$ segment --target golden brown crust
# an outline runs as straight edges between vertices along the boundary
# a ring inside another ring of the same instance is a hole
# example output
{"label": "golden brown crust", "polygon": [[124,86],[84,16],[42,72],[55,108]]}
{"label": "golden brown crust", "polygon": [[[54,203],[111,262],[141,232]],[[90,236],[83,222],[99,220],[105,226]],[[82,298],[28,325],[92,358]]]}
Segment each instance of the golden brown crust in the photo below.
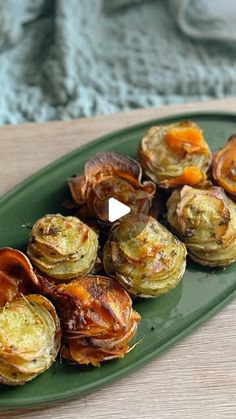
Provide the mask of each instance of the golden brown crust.
{"label": "golden brown crust", "polygon": [[140,164],[135,160],[130,157],[113,152],[103,152],[97,154],[88,161],[85,166],[84,175],[70,178],[67,181],[74,202],[80,207],[86,206],[87,212],[87,216],[92,216],[104,222],[109,222],[108,211],[108,199],[112,196],[130,207],[132,212],[137,213],[141,212],[148,213],[150,209],[152,199],[155,194],[156,188],[154,183],[150,181],[142,182],[142,170]]}
{"label": "golden brown crust", "polygon": [[46,215],[37,221],[32,228],[28,248],[28,254],[33,264],[42,272],[58,282],[66,280],[85,274],[93,272],[97,268],[99,261],[97,256],[98,248],[98,238],[96,233],[87,225],[75,217],[65,217],[59,214]]}
{"label": "golden brown crust", "polygon": [[132,307],[132,301],[125,289],[117,282],[113,279],[102,276],[89,276],[91,275],[77,278],[68,283],[51,287],[48,291],[58,310],[63,332],[63,337],[62,356],[73,362],[81,364],[92,364],[96,366],[101,362],[110,359],[124,356],[130,349],[128,344],[134,335],[136,331],[140,316]]}
{"label": "golden brown crust", "polygon": [[20,385],[32,379],[46,370],[51,366],[55,359],[60,348],[61,335],[59,319],[52,304],[47,298],[40,295],[30,294],[31,295],[17,297],[0,309],[0,382],[7,385]]}
{"label": "golden brown crust", "polygon": [[33,268],[29,260],[23,253],[18,250],[8,247],[0,248],[0,306],[4,306],[8,302],[10,301],[21,292],[28,291],[34,289],[34,285],[38,284],[37,278],[33,270]]}
{"label": "golden brown crust", "polygon": [[234,199],[236,199],[236,134],[233,134],[229,139],[226,145],[221,149],[216,152],[213,158],[212,167],[212,173],[214,181],[220,186]]}
{"label": "golden brown crust", "polygon": [[61,335],[59,319],[55,309],[51,302],[44,296],[36,294],[30,294],[24,297],[23,292],[29,293],[32,289],[37,290],[39,286],[39,281],[28,258],[21,252],[15,249],[9,248],[2,248],[0,251],[0,382],[7,385],[20,385],[32,379],[49,368],[55,360],[60,347]]}

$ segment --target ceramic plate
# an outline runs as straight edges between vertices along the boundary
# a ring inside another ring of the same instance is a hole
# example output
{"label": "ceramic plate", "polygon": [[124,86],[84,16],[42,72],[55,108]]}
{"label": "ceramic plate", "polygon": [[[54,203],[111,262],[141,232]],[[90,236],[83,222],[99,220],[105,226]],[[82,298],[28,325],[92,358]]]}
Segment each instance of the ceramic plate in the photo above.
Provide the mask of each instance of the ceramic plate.
{"label": "ceramic plate", "polygon": [[[15,388],[0,386],[0,408],[10,408],[37,405],[70,399],[97,388],[121,377],[140,367],[169,347],[181,337],[191,332],[197,325],[206,320],[236,295],[236,263],[224,269],[214,270],[204,268],[189,261],[183,280],[176,289],[166,295],[156,299],[140,300],[135,303],[135,307],[142,317],[142,321],[135,339],[142,342],[122,360],[115,360],[103,363],[101,368],[72,366],[63,361],[62,366],[58,361],[46,372],[23,386]],[[34,175],[0,199],[0,247],[9,246],[25,250],[29,231],[21,226],[26,223],[33,224],[37,219],[45,214],[63,211],[61,204],[64,198],[68,196],[65,180],[70,175],[82,172],[84,164],[93,154],[99,151],[112,150],[136,157],[139,143],[145,131],[152,125],[162,123],[171,123],[183,119],[191,119],[203,128],[207,140],[212,150],[222,146],[226,141],[230,134],[236,131],[236,115],[203,113],[205,114],[190,114],[156,120],[116,132],[95,141],[67,155]]]}

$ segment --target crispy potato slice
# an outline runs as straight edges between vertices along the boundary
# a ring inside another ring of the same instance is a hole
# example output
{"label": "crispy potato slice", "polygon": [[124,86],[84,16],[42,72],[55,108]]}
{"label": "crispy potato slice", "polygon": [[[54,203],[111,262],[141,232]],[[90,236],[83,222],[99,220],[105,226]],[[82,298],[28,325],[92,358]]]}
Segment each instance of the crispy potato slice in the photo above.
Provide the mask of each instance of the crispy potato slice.
{"label": "crispy potato slice", "polygon": [[129,320],[132,310],[132,303],[130,297],[118,283],[112,279],[101,276],[85,276],[74,280],[67,284],[63,284],[57,287],[59,292],[65,292],[73,297],[82,309],[86,318],[86,323],[84,323],[84,319],[76,319],[76,330],[84,329],[86,330],[94,327],[102,330],[103,334],[109,334],[116,333],[116,330],[123,329]]}
{"label": "crispy potato slice", "polygon": [[38,281],[31,264],[27,257],[23,253],[18,250],[8,247],[0,248],[0,307],[5,305],[6,303],[10,301],[20,292],[34,289],[34,285],[38,285]]}
{"label": "crispy potato slice", "polygon": [[67,181],[73,201],[80,207],[86,205],[88,214],[106,223],[109,223],[108,210],[108,199],[112,196],[131,208],[131,213],[148,213],[150,209],[152,200],[155,194],[156,188],[154,183],[150,181],[142,182],[142,170],[140,164],[132,158],[113,152],[103,152],[97,154],[86,163],[85,168],[84,175],[70,178]]}
{"label": "crispy potato slice", "polygon": [[40,295],[29,295],[26,297],[17,297],[1,308],[0,313],[0,382],[10,385],[24,384],[25,382],[30,380],[50,367],[54,361],[60,348],[61,331],[58,317],[52,303],[47,298]]}
{"label": "crispy potato slice", "polygon": [[213,178],[217,184],[223,188],[226,192],[230,194],[234,200],[236,197],[236,133],[229,138],[228,142],[222,149],[215,153],[212,164],[212,170]]}
{"label": "crispy potato slice", "polygon": [[97,365],[102,361],[118,357],[123,357],[130,349],[128,344],[135,334],[140,317],[138,313],[132,309],[132,301],[129,295],[121,285],[113,279],[101,276],[90,276],[79,277],[66,284],[55,285],[50,289],[48,286],[48,291],[56,306],[60,319],[63,332],[63,337],[62,356],[73,362]]}
{"label": "crispy potato slice", "polygon": [[25,298],[18,298],[9,303],[1,310],[0,317],[0,342],[1,350],[19,354],[30,353],[37,354],[45,346],[46,340],[46,327],[43,319]]}
{"label": "crispy potato slice", "polygon": [[107,274],[117,279],[132,295],[144,297],[155,297],[167,292],[176,286],[184,274],[186,262],[186,247],[162,225],[156,221],[152,216],[138,215],[129,215],[125,217],[113,231],[104,248],[103,255],[103,260],[104,268]]}
{"label": "crispy potato slice", "polygon": [[28,255],[34,265],[42,272],[57,281],[68,280],[76,276],[94,272],[99,264],[99,260],[97,256],[98,248],[98,239],[97,235],[92,229],[77,218],[73,217],[65,217],[59,214],[45,215],[35,223],[32,229],[28,249]]}

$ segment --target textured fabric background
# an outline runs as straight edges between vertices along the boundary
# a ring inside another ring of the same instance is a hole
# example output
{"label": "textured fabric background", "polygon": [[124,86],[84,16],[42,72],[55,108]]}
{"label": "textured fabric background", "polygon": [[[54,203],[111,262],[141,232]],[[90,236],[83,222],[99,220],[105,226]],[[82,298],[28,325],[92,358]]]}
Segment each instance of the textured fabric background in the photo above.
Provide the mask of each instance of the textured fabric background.
{"label": "textured fabric background", "polygon": [[[236,44],[195,39],[182,28],[180,24],[196,19],[193,13],[177,15],[183,0],[156,1],[127,0],[0,0],[0,124],[57,119],[66,119],[149,106],[236,94]],[[195,10],[192,1],[191,10]]]}

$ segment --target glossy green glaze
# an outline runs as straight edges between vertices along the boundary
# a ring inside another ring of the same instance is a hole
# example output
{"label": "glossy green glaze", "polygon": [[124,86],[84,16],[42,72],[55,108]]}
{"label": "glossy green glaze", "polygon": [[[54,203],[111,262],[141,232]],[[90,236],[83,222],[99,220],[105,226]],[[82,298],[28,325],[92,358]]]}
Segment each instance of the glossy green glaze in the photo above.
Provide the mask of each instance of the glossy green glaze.
{"label": "glossy green glaze", "polygon": [[[187,269],[183,280],[176,289],[164,296],[149,300],[139,300],[135,301],[135,307],[142,316],[142,320],[135,341],[142,339],[141,343],[122,360],[105,362],[100,368],[72,366],[63,361],[62,365],[57,361],[49,370],[24,386],[16,388],[0,386],[0,408],[10,408],[43,404],[73,398],[127,374],[140,367],[151,359],[155,357],[181,337],[192,331],[197,325],[208,318],[236,295],[236,265],[234,264],[225,269],[213,270],[205,268],[188,261]],[[150,126],[159,123],[166,123],[175,122],[181,119],[190,119],[199,124],[204,130],[206,138],[212,150],[217,148],[225,143],[230,134],[236,131],[236,115],[208,114],[193,114],[153,121],[117,132],[92,142],[68,155],[39,172],[0,199],[0,246],[11,246],[24,250],[28,239],[28,232],[26,228],[22,228],[22,224],[28,223],[32,224],[41,216],[49,213],[62,212],[61,203],[68,194],[65,179],[72,174],[82,172],[84,164],[88,158],[98,151],[113,150],[135,157],[141,137]]]}

